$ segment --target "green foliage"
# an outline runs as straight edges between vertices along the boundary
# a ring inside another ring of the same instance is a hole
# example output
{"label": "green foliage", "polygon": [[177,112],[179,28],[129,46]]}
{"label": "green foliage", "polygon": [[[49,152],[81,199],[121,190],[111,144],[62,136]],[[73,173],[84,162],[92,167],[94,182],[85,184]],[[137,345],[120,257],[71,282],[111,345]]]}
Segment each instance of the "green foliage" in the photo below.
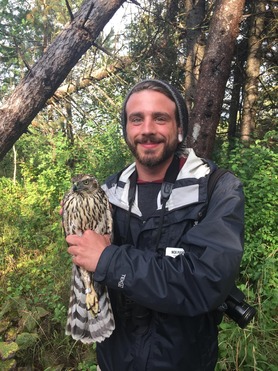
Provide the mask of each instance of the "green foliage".
{"label": "green foliage", "polygon": [[[63,25],[68,21],[66,9],[66,5],[54,0],[46,0],[42,2],[36,0],[31,2],[27,0],[13,1],[15,0],[0,0],[0,16],[1,20],[0,29],[0,56],[1,60],[0,71],[0,99],[8,90],[10,85],[14,86],[40,57],[49,45]],[[77,1],[75,5],[78,6],[81,1]]]}
{"label": "green foliage", "polygon": [[217,370],[274,370],[277,365],[277,313],[278,296],[277,249],[278,244],[277,199],[278,188],[277,169],[278,154],[272,149],[267,147],[265,141],[258,141],[249,148],[239,144],[226,156],[222,156],[226,151],[225,144],[217,157],[217,162],[222,167],[229,168],[242,180],[246,200],[245,215],[245,252],[243,257],[240,275],[238,283],[247,297],[247,301],[256,307],[257,313],[255,320],[244,330],[236,328],[234,324],[227,322],[222,323],[220,335],[220,360]]}
{"label": "green foliage", "polygon": [[185,23],[185,14],[184,3],[181,1],[176,1],[166,5],[164,1],[144,1],[142,5],[149,10],[143,14],[139,8],[137,9],[138,15],[135,9],[133,19],[127,27],[126,36],[128,41],[129,53],[133,59],[140,63],[140,69],[135,69],[135,77],[137,81],[152,76],[172,83],[178,86],[184,77],[184,67],[181,62],[185,53],[185,46],[182,41],[183,37],[183,31],[181,24]]}

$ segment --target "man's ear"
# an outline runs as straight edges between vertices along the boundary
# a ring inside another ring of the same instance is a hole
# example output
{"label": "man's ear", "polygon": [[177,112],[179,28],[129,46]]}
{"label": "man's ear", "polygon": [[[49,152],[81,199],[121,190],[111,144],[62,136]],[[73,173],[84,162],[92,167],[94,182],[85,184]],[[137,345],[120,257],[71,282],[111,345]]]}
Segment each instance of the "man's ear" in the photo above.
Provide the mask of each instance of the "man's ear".
{"label": "man's ear", "polygon": [[179,126],[178,131],[178,141],[180,144],[183,140],[182,130]]}

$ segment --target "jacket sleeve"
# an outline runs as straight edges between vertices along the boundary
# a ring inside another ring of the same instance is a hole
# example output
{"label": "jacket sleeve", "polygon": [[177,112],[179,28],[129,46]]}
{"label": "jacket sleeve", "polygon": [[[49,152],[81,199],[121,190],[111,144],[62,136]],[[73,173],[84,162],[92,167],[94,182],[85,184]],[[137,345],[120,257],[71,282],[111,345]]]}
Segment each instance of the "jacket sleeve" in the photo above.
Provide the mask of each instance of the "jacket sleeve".
{"label": "jacket sleeve", "polygon": [[106,248],[100,257],[94,277],[96,281],[106,284],[111,289],[121,290],[128,297],[138,303],[151,309],[161,312],[189,316],[195,316],[215,309],[226,299],[238,273],[243,250],[244,218],[244,197],[241,182],[230,173],[226,173],[219,179],[214,190],[206,215],[200,223],[193,227],[182,237],[181,245],[186,253],[175,258],[163,256],[151,251],[141,251],[130,245],[117,246],[112,244]]}

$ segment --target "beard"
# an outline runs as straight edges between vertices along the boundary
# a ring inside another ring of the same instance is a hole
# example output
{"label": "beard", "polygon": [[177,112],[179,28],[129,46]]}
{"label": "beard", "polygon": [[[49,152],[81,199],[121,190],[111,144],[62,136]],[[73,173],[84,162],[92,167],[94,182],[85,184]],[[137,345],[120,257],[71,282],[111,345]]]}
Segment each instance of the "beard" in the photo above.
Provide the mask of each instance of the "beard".
{"label": "beard", "polygon": [[[158,165],[162,164],[174,155],[174,154],[177,149],[178,144],[178,140],[176,139],[169,143],[165,145],[165,141],[156,137],[152,135],[148,135],[150,136],[145,136],[138,139],[131,143],[127,137],[127,144],[134,157],[137,159],[140,164],[150,168],[154,167]],[[158,154],[155,154],[155,150],[151,149],[145,150],[143,154],[138,151],[137,144],[140,143],[164,143],[163,151]]]}

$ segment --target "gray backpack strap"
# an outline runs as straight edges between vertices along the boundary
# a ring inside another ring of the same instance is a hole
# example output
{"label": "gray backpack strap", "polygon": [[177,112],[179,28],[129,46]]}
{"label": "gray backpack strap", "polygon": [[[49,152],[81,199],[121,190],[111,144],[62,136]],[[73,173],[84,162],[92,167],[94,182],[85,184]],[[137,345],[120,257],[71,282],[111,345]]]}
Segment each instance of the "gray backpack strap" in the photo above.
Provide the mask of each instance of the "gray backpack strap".
{"label": "gray backpack strap", "polygon": [[220,178],[223,175],[228,172],[232,173],[230,172],[232,171],[220,168],[217,168],[216,170],[209,175],[208,183],[207,188],[207,202],[206,206],[201,212],[199,215],[199,217],[194,223],[194,225],[196,225],[201,222],[201,220],[205,217],[207,212],[207,208],[209,207],[210,200],[212,196],[212,194],[217,183]]}
{"label": "gray backpack strap", "polygon": [[208,189],[207,187],[208,195],[208,204],[209,204],[212,194],[217,183],[220,177],[226,173],[229,172],[231,173],[231,171],[226,169],[218,168],[209,176],[208,185]]}

